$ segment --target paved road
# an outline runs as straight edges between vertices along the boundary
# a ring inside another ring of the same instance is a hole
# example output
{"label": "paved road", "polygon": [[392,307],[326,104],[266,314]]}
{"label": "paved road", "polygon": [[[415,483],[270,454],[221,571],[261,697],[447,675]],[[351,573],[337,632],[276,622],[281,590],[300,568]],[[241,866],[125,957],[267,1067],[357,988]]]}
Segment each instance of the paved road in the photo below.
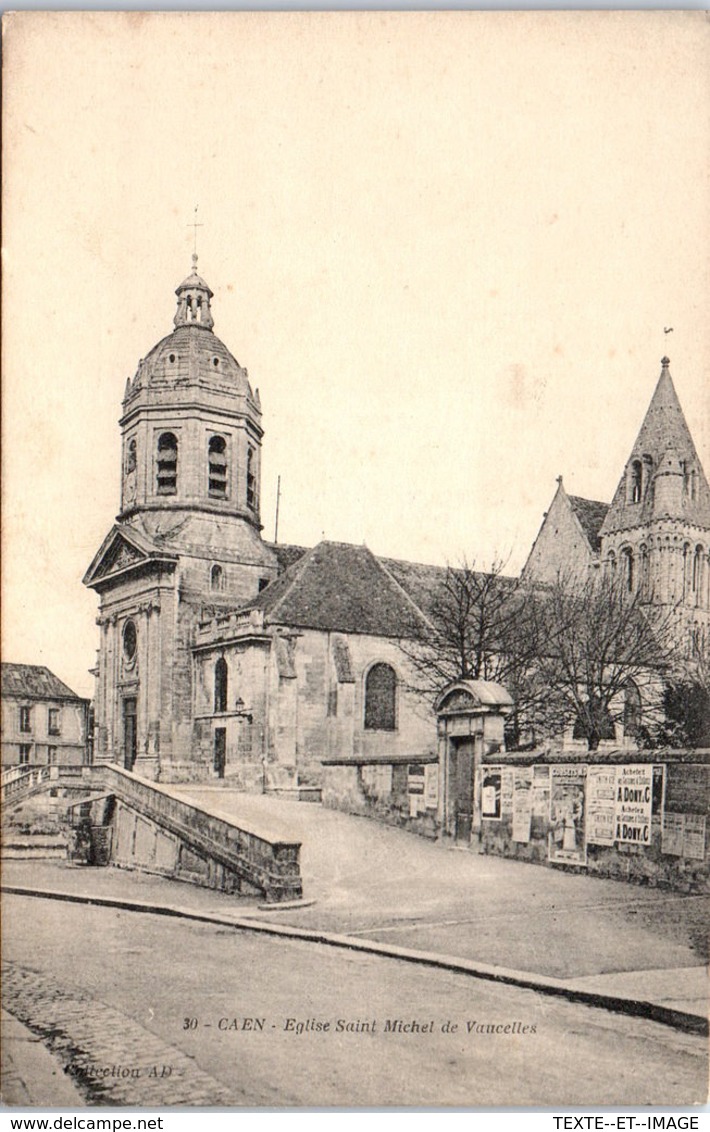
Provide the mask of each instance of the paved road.
{"label": "paved road", "polygon": [[[680,1105],[706,1101],[707,1067],[706,1041],[654,1023],[631,1019],[446,972],[427,970],[396,961],[122,911],[6,895],[3,990],[6,1007],[49,1043],[74,1081],[92,1101],[107,1104],[356,1105]],[[419,1024],[419,1032],[384,1032],[387,1020]],[[331,1024],[329,1029],[290,1030],[288,1020]],[[263,1029],[244,1027],[244,1018],[262,1020]],[[455,1033],[442,1030],[447,1021],[459,1027]],[[338,1018],[353,1026],[338,1033]],[[491,1034],[477,1027],[509,1027]],[[194,1028],[185,1029],[185,1019],[196,1019]]]}
{"label": "paved road", "polygon": [[707,962],[709,903],[706,897],[689,896],[445,847],[393,827],[321,807],[219,789],[171,787],[176,792],[235,821],[267,826],[302,842],[301,861],[305,896],[317,899],[314,908],[278,913],[280,919],[301,926],[342,932],[426,950],[437,951],[560,978],[575,978],[626,971],[699,967]]}

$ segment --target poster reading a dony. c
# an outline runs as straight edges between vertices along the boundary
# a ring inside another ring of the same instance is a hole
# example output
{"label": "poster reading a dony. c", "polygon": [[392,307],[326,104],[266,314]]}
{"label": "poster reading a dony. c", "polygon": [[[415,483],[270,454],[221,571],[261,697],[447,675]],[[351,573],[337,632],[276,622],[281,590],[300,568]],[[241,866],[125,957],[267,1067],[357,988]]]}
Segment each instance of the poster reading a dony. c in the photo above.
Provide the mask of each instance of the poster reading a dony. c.
{"label": "poster reading a dony. c", "polygon": [[619,842],[651,845],[653,794],[653,765],[628,765],[617,767],[617,775],[615,805],[615,825],[614,840]]}

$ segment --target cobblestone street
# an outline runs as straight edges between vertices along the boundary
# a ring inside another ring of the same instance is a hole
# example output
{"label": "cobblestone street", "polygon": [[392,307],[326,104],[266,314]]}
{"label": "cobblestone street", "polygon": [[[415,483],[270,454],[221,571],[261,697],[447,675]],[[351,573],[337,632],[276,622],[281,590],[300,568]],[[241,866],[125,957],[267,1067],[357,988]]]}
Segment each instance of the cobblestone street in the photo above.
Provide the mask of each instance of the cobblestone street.
{"label": "cobblestone street", "polygon": [[[57,1055],[79,1091],[89,1103],[115,1106],[133,1104],[149,1107],[191,1105],[243,1105],[251,1099],[245,1092],[228,1089],[197,1067],[193,1058],[163,1041],[123,1013],[87,995],[63,989],[48,977],[14,962],[2,964],[3,997],[5,1008],[40,1037],[52,1052]],[[25,1098],[15,1094],[12,1081],[3,1076],[3,1099],[10,1104],[22,1103]]]}

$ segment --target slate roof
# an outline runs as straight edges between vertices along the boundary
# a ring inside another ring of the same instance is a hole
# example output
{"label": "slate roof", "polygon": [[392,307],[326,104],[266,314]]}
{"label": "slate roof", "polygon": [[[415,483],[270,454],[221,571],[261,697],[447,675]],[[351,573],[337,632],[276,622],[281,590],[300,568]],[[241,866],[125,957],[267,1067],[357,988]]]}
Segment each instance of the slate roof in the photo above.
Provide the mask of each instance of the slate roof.
{"label": "slate roof", "polygon": [[[447,567],[429,565],[375,556],[366,546],[324,541],[311,550],[286,546],[270,546],[287,568],[246,607],[262,609],[267,623],[314,629],[337,633],[357,633],[394,638],[418,635],[427,621],[435,621],[448,572]],[[514,585],[515,579],[502,579]]]}
{"label": "slate roof", "polygon": [[609,504],[599,501],[586,499],[578,496],[568,495],[569,502],[585,533],[591,548],[598,553],[601,547],[600,531],[609,509]]}
{"label": "slate roof", "polygon": [[286,570],[301,558],[308,552],[308,548],[290,544],[266,543],[270,548],[276,557],[281,571]]}
{"label": "slate roof", "polygon": [[12,697],[55,700],[69,699],[78,701],[82,699],[48,669],[43,666],[9,663],[1,663],[1,686],[2,696],[8,698]]}
{"label": "slate roof", "polygon": [[408,634],[421,617],[416,603],[380,560],[365,546],[325,541],[300,556],[284,573],[261,592],[248,607],[262,609],[269,623],[334,632],[363,634],[399,638]]}

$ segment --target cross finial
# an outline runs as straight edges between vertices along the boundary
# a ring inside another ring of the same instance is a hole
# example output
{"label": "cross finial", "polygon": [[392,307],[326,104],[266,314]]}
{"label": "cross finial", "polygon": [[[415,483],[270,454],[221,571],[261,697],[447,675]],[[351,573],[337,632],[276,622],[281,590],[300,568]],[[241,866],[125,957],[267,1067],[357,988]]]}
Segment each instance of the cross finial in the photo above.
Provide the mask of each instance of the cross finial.
{"label": "cross finial", "polygon": [[198,205],[196,205],[194,209],[194,221],[186,226],[193,227],[194,233],[194,237],[193,254],[192,258],[193,262],[193,270],[196,271],[197,265],[197,228],[205,225],[201,224],[197,220]]}

